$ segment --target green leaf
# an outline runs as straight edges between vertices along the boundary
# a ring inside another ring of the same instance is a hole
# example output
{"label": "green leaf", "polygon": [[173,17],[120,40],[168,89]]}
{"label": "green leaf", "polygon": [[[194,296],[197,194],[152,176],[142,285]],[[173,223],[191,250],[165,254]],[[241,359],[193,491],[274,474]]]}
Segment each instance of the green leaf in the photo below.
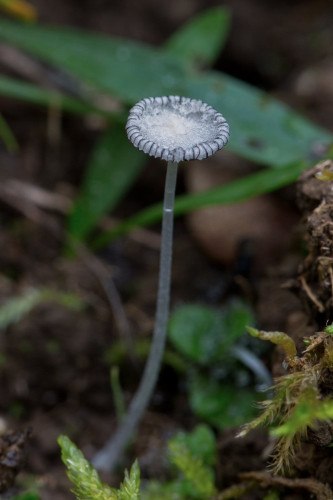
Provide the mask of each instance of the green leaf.
{"label": "green leaf", "polygon": [[253,313],[247,305],[239,301],[232,301],[225,305],[223,309],[217,310],[210,307],[198,304],[190,304],[177,308],[171,315],[169,322],[169,339],[177,350],[193,361],[205,365],[209,365],[219,360],[235,342],[240,336],[244,334],[246,325],[249,321],[253,321]]}
{"label": "green leaf", "polygon": [[216,438],[214,433],[210,427],[204,424],[199,424],[190,432],[178,432],[172,439],[177,442],[181,446],[186,446],[190,452],[192,456],[199,458],[206,465],[211,466],[215,465],[216,459]]}
{"label": "green leaf", "polygon": [[124,418],[126,414],[126,408],[123,390],[122,389],[119,378],[119,366],[113,365],[110,369],[110,382],[115,410],[116,418],[117,416],[118,425],[120,425]]}
{"label": "green leaf", "polygon": [[76,99],[58,91],[47,89],[43,89],[42,87],[13,78],[5,76],[0,76],[0,94],[12,98],[18,99],[39,105],[59,108],[77,114],[82,114],[93,113],[106,116],[110,116],[111,115],[97,108],[91,104]]}
{"label": "green leaf", "polygon": [[244,302],[240,300],[232,300],[223,307],[224,314],[224,333],[225,331],[224,349],[226,349],[233,345],[238,338],[242,336],[246,333],[246,325],[254,322],[254,314],[252,310],[249,305]]}
{"label": "green leaf", "polygon": [[230,11],[227,7],[218,6],[206,10],[191,19],[170,37],[164,45],[164,51],[181,61],[183,63],[192,66],[208,66],[213,64],[223,47],[229,34],[230,22]]}
{"label": "green leaf", "polygon": [[116,490],[103,483],[102,483],[96,470],[86,459],[83,454],[67,436],[59,436],[58,441],[61,448],[61,458],[67,469],[67,475],[74,487],[71,491],[75,494],[78,500],[119,500]]}
{"label": "green leaf", "polygon": [[[260,171],[233,182],[223,185],[211,190],[191,195],[184,195],[176,198],[175,207],[175,215],[182,215],[203,207],[240,202],[262,194],[267,193],[282,187],[296,180],[301,173],[308,167],[306,163],[301,162],[294,164],[285,166],[278,169],[268,169]],[[126,234],[135,228],[152,224],[160,220],[162,216],[162,205],[160,204],[148,207],[132,217],[128,218],[113,229],[96,238],[93,244],[95,249],[102,247],[114,239],[118,237]]]}
{"label": "green leaf", "polygon": [[317,126],[299,115],[284,104],[258,89],[225,74],[211,71],[195,76],[189,76],[183,80],[182,93],[188,97],[199,98],[208,103],[216,109],[221,111],[226,118],[230,126],[230,138],[227,148],[244,157],[261,164],[279,167],[302,160],[308,160],[316,156],[315,152],[319,146],[332,144],[333,136],[327,131]]}
{"label": "green leaf", "polygon": [[93,152],[90,162],[86,171],[80,193],[69,219],[69,232],[72,238],[82,240],[92,229],[95,225],[106,212],[112,210],[123,196],[141,170],[146,160],[145,155],[129,145],[123,125],[116,125],[106,132],[98,142]]}
{"label": "green leaf", "polygon": [[5,40],[34,54],[49,63],[57,65],[88,84],[100,90],[122,99],[128,104],[132,104],[143,97],[176,94],[199,98],[204,100],[225,115],[231,126],[230,149],[245,157],[266,165],[280,166],[312,157],[319,145],[332,143],[333,137],[329,132],[312,124],[281,103],[260,90],[221,73],[213,72],[196,75],[191,74],[182,64],[161,49],[155,49],[141,43],[93,34],[78,30],[43,26],[31,26],[0,19],[0,37]]}
{"label": "green leaf", "polygon": [[252,390],[247,390],[233,387],[232,385],[222,385],[214,380],[203,377],[195,377],[190,386],[190,404],[193,412],[201,418],[220,429],[227,427],[234,427],[242,424],[254,417],[257,412],[254,407],[254,402],[258,400],[258,395]]}
{"label": "green leaf", "polygon": [[19,150],[19,146],[15,137],[11,129],[1,113],[0,114],[0,137],[2,140],[7,149],[10,153],[14,153],[18,151]]}
{"label": "green leaf", "polygon": [[36,25],[32,26],[1,19],[0,24],[0,37],[49,63],[56,65],[90,85],[101,91],[106,92],[132,103],[143,97],[160,94],[169,96],[176,82],[182,78],[183,72],[179,65],[175,63],[171,57],[143,43],[110,37],[72,28]]}
{"label": "green leaf", "polygon": [[183,354],[192,360],[203,364],[207,364],[216,359],[217,351],[220,351],[221,344],[223,343],[223,323],[221,315],[214,309],[201,305],[186,305],[179,308],[172,313],[169,322],[169,338],[175,347]]}

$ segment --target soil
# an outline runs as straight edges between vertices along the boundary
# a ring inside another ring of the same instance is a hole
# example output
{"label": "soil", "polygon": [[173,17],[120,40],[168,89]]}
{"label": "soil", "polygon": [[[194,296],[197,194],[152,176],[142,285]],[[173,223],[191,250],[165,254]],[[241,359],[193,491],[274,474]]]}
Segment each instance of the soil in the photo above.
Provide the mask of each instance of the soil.
{"label": "soil", "polygon": [[[54,302],[44,303],[0,334],[0,498],[9,498],[33,483],[38,489],[43,500],[65,500],[73,498],[61,461],[57,439],[60,434],[69,435],[89,458],[106,442],[117,424],[110,385],[110,347],[121,339],[128,353],[120,359],[120,380],[127,404],[134,392],[145,361],[133,353],[133,340],[149,339],[153,328],[159,254],[158,227],[136,232],[115,242],[97,256],[83,252],[74,260],[63,256],[67,205],[77,192],[88,157],[100,131],[88,121],[69,116],[62,118],[57,138],[46,132],[49,116],[45,110],[0,97],[1,110],[20,143],[20,152],[14,155],[0,149],[1,178],[0,295],[2,303],[33,288],[49,287],[77,294],[85,306],[80,312],[70,310]],[[192,301],[221,306],[232,296],[243,297],[254,305],[258,323],[262,329],[285,331],[293,337],[300,352],[304,349],[303,337],[312,335],[332,320],[333,307],[332,234],[333,221],[331,163],[318,165],[303,175],[296,187],[289,187],[262,200],[251,211],[268,209],[273,214],[270,224],[263,222],[261,234],[248,232],[251,221],[246,224],[246,242],[242,230],[218,226],[218,246],[230,234],[227,257],[210,245],[211,234],[189,217],[177,219],[175,226],[175,245],[172,290],[172,306]],[[227,0],[233,15],[231,32],[225,49],[215,67],[271,92],[302,111],[310,118],[333,131],[333,121],[327,110],[333,103],[332,80],[333,9],[330,1],[278,2],[274,4],[257,0]],[[255,431],[243,439],[235,439],[236,429],[225,429],[218,435],[219,453],[217,468],[218,488],[223,489],[246,483],[243,498],[263,498],[270,487],[277,487],[283,499],[332,498],[327,488],[333,487],[333,455],[327,444],[332,438],[332,427],[324,427],[301,445],[294,478],[272,478],[267,471],[271,444],[265,431]],[[212,0],[173,0],[166,2],[124,0],[118,1],[30,0],[40,13],[40,21],[84,28],[136,39],[158,45],[186,20],[204,8],[220,4]],[[129,466],[135,456],[139,459],[143,478],[165,479],[166,475],[164,453],[166,441],[179,429],[191,429],[198,422],[189,409],[184,379],[168,366],[164,366],[152,401],[144,417],[131,451],[122,465]],[[150,162],[114,215],[122,218],[162,198],[163,181]],[[58,204],[51,209],[37,207],[5,189],[13,179],[20,182],[15,188],[34,184],[54,195]],[[263,360],[275,377],[284,374],[283,355],[278,349]],[[332,373],[328,370],[321,383],[322,396],[332,395]],[[193,188],[194,179],[182,176],[178,192]],[[122,473],[102,474],[109,484],[118,484]],[[237,220],[240,214],[228,206],[227,220]],[[0,69],[5,72],[13,72],[13,64],[10,69],[0,54]],[[106,293],[105,286],[111,279],[114,295]],[[302,240],[308,249],[307,258],[302,253]],[[327,180],[317,179],[322,171]],[[278,241],[284,242],[277,252]]]}

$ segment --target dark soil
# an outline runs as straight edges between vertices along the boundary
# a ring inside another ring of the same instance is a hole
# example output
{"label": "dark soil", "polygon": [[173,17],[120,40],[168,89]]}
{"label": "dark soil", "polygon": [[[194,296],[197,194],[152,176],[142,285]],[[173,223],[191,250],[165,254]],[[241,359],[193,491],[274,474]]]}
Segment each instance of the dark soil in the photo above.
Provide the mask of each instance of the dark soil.
{"label": "dark soil", "polygon": [[[110,347],[121,339],[129,354],[120,360],[120,379],[127,403],[134,392],[143,368],[143,359],[133,356],[131,348],[134,339],[149,339],[153,328],[159,253],[158,228],[138,232],[117,241],[95,258],[83,253],[75,261],[63,257],[66,206],[62,203],[75,195],[92,147],[99,132],[89,123],[75,117],[64,117],[60,123],[61,134],[55,142],[46,131],[49,117],[43,109],[0,98],[1,111],[9,122],[20,144],[20,153],[13,155],[0,149],[1,179],[3,187],[9,179],[32,183],[60,196],[62,209],[36,209],[1,188],[0,275],[0,302],[33,288],[50,287],[78,294],[86,305],[81,312],[71,311],[55,303],[42,305],[0,334],[0,495],[9,498],[32,482],[39,488],[42,500],[72,499],[57,445],[58,434],[67,434],[91,458],[110,436],[117,424],[110,386]],[[332,165],[326,163],[304,174],[298,185],[299,214],[295,201],[295,188],[289,188],[273,196],[271,202],[288,206],[300,223],[291,234],[286,254],[265,255],[264,268],[250,243],[240,244],[231,265],[226,266],[206,255],[198,246],[185,219],[176,220],[172,305],[194,301],[221,306],[233,295],[249,299],[255,308],[258,322],[263,329],[285,331],[293,337],[300,352],[304,349],[303,337],[312,335],[333,320],[332,230],[333,226],[332,180],[323,181],[314,176],[324,169],[331,171]],[[274,3],[257,0],[228,0],[233,16],[231,33],[225,51],[218,60],[216,67],[273,93],[301,110],[315,121],[333,130],[332,116],[326,112],[333,103],[332,87],[326,83],[331,77],[333,8],[329,1],[278,2]],[[304,444],[298,457],[297,476],[284,483],[265,477],[239,477],[240,473],[266,470],[272,448],[265,431],[256,431],[241,440],[234,439],[235,429],[224,430],[219,436],[218,485],[221,490],[241,481],[252,485],[243,498],[260,499],[270,487],[277,487],[283,499],[331,498],[317,482],[333,485],[333,456],[327,444],[332,436],[332,428],[324,428]],[[175,0],[160,3],[148,0],[98,1],[50,0],[46,2],[35,0],[41,21],[84,28],[160,44],[179,26],[197,12],[220,2]],[[127,467],[138,456],[143,478],[162,479],[166,476],[164,454],[166,441],[179,429],[191,429],[197,421],[189,409],[184,380],[166,365],[162,370],[159,383],[126,462]],[[163,181],[149,165],[116,212],[119,218],[162,198]],[[102,287],[111,279],[119,295],[126,317],[125,324]],[[284,374],[283,355],[277,350],[264,361],[275,376]],[[332,395],[333,374],[328,370],[320,386],[324,396]],[[118,484],[121,474],[102,476],[111,484]],[[0,68],[7,73],[13,70],[0,57]],[[304,261],[301,250],[302,239],[310,252]],[[178,190],[186,189],[182,178]],[[308,73],[314,76],[309,84]]]}
{"label": "dark soil", "polygon": [[303,296],[314,315],[319,313],[325,316],[327,321],[331,321],[333,310],[333,301],[332,292],[333,288],[332,245],[333,227],[332,223],[333,211],[333,197],[331,181],[325,179],[325,175],[330,176],[333,166],[331,161],[324,161],[302,175],[298,184],[299,204],[304,214],[304,223],[305,237],[309,253],[301,268],[301,285],[303,289]]}

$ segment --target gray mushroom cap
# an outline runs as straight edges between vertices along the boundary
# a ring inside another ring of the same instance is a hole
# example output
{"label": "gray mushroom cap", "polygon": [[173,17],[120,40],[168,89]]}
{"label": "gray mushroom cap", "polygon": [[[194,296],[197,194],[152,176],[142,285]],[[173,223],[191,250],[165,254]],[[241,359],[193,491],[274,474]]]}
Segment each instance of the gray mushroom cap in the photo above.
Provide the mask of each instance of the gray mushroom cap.
{"label": "gray mushroom cap", "polygon": [[221,149],[229,141],[229,126],[224,117],[209,105],[199,100],[176,96],[162,96],[164,97],[146,98],[138,102],[130,111],[126,127],[128,137],[134,146],[151,156],[161,158],[167,161],[177,162],[196,159],[201,160],[206,158]]}

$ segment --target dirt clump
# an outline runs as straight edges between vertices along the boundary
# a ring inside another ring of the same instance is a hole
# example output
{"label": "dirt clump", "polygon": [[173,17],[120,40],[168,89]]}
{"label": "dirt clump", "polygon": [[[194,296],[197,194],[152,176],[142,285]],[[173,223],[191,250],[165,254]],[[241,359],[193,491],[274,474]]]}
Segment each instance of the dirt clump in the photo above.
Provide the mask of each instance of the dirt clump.
{"label": "dirt clump", "polygon": [[25,447],[31,432],[28,428],[21,432],[14,432],[10,431],[0,437],[0,493],[5,491],[12,487],[18,473],[22,468],[25,462]]}
{"label": "dirt clump", "polygon": [[300,267],[298,280],[299,284],[300,295],[308,311],[318,318],[320,322],[330,319],[333,311],[333,207],[333,161],[327,160],[318,164],[303,174],[298,184],[298,203],[304,214],[303,224],[308,255]]}

